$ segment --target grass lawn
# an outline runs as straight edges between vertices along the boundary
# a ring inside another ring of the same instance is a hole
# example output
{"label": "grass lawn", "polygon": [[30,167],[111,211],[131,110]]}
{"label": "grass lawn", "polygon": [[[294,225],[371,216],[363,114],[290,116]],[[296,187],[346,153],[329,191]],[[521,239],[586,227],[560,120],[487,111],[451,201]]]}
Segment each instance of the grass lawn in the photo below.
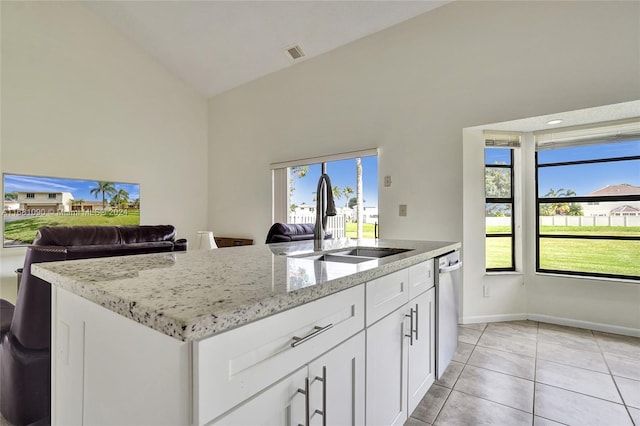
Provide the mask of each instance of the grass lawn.
{"label": "grass lawn", "polygon": [[[372,239],[375,238],[374,232],[375,224],[365,223],[363,225],[363,234],[362,238]],[[357,224],[354,222],[347,222],[346,225],[346,230],[345,230],[347,238],[357,238]]]}
{"label": "grass lawn", "polygon": [[[540,265],[543,269],[564,271],[600,273],[633,276],[640,276],[640,241],[618,240],[601,240],[546,238],[542,238],[540,242]],[[576,235],[624,235],[635,236],[640,235],[640,227],[614,227],[544,226],[540,228],[542,234],[555,235],[561,234]],[[487,251],[486,268],[506,267],[510,266],[511,246],[510,238],[493,237],[487,239],[486,245]],[[487,227],[487,233],[509,233],[509,227],[497,227]]]}
{"label": "grass lawn", "polygon": [[20,241],[28,244],[32,243],[39,228],[45,226],[64,226],[87,225],[138,225],[140,222],[139,210],[129,210],[126,215],[116,215],[112,216],[104,214],[80,215],[65,215],[49,214],[6,222],[4,224],[4,238],[11,240]]}

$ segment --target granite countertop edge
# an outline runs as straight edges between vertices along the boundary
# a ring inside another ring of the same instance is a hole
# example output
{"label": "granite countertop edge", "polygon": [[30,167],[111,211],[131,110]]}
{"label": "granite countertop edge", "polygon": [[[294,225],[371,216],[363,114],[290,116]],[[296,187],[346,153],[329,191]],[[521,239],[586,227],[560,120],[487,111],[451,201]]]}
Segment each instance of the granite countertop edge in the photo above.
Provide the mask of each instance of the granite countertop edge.
{"label": "granite countertop edge", "polygon": [[454,242],[427,242],[431,244],[438,244],[438,247],[427,251],[423,251],[381,264],[373,268],[353,273],[293,291],[274,294],[258,301],[252,301],[222,312],[213,311],[186,319],[168,316],[162,311],[125,295],[104,291],[89,282],[51,270],[53,265],[66,262],[56,262],[31,265],[33,274],[57,287],[61,288],[125,317],[181,341],[190,341],[203,339],[317,300],[324,297],[411,266],[460,248],[461,244]]}

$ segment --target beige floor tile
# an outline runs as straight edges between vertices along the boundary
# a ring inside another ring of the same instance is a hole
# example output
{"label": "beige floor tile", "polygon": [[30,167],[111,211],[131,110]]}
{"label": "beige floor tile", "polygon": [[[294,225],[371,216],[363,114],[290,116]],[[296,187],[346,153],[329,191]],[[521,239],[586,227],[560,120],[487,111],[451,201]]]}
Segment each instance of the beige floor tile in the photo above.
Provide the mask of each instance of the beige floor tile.
{"label": "beige floor tile", "polygon": [[444,404],[452,389],[433,384],[423,399],[411,415],[412,417],[430,424],[434,422],[437,416]]}
{"label": "beige floor tile", "polygon": [[613,425],[618,426],[632,426],[632,422],[624,406],[600,399],[558,388],[537,383],[535,389],[535,414],[545,418],[568,425],[593,426]]}
{"label": "beige floor tile", "polygon": [[478,342],[478,346],[486,347],[510,352],[532,357],[535,357],[536,351],[536,342],[529,339],[525,339],[514,337],[510,337],[503,334],[498,334],[493,332],[485,331]]}
{"label": "beige floor tile", "polygon": [[593,331],[588,329],[582,328],[572,327],[555,324],[549,323],[539,322],[539,329],[560,331],[565,333],[588,336],[593,336]]}
{"label": "beige floor tile", "polygon": [[535,358],[495,349],[476,346],[471,356],[467,362],[467,364],[511,375],[530,380],[533,380],[535,375]]}
{"label": "beige floor tile", "polygon": [[536,382],[543,383],[549,385],[618,403],[622,403],[618,392],[610,375],[543,360],[538,360],[536,367]]}
{"label": "beige floor tile", "polygon": [[603,352],[632,357],[638,359],[640,363],[640,338],[628,336],[623,336],[609,333],[593,332]]}
{"label": "beige floor tile", "polygon": [[532,414],[531,414],[493,402],[459,392],[453,390],[438,417],[434,425],[443,426],[477,425],[514,426],[530,426],[532,423]]}
{"label": "beige floor tile", "polygon": [[467,362],[472,352],[475,347],[475,345],[465,343],[461,342],[458,342],[458,346],[456,351],[453,357],[453,361],[463,363]]}
{"label": "beige floor tile", "polygon": [[639,425],[640,425],[640,409],[636,409],[634,408],[628,407],[628,410],[636,426]]}
{"label": "beige floor tile", "polygon": [[482,331],[486,328],[487,324],[485,323],[472,323],[470,324],[460,324],[460,327],[473,329],[475,330]]}
{"label": "beige floor tile", "polygon": [[514,322],[503,322],[501,323],[492,323],[487,325],[486,332],[492,332],[506,335],[510,337],[516,337],[525,339],[536,340],[538,331],[537,327]]}
{"label": "beige floor tile", "polygon": [[640,360],[633,357],[621,356],[608,353],[604,353],[605,359],[613,375],[616,376],[624,377],[640,381]]}
{"label": "beige floor tile", "polygon": [[534,383],[531,381],[501,373],[472,366],[466,365],[454,387],[455,390],[495,402],[530,413],[532,413],[533,405]]}
{"label": "beige floor tile", "polygon": [[600,352],[600,349],[593,335],[574,331],[570,329],[543,328],[541,325],[538,330],[538,341],[541,342],[556,344],[571,348]]}
{"label": "beige floor tile", "polygon": [[458,327],[458,341],[464,343],[475,345],[478,341],[481,335],[482,335],[482,331],[475,330],[470,328]]}
{"label": "beige floor tile", "polygon": [[440,379],[435,382],[436,385],[443,386],[451,389],[454,385],[458,378],[464,367],[464,364],[452,361],[449,365]]}
{"label": "beige floor tile", "polygon": [[410,416],[404,424],[404,426],[428,426],[429,424],[430,423],[426,423],[418,419],[411,417]]}
{"label": "beige floor tile", "polygon": [[640,409],[640,381],[638,381],[620,377],[614,377],[614,379],[622,396],[624,403],[629,406]]}
{"label": "beige floor tile", "polygon": [[533,425],[536,426],[563,426],[563,424],[541,417],[538,416],[534,416],[534,421]]}
{"label": "beige floor tile", "polygon": [[599,352],[581,350],[552,343],[540,341],[537,347],[537,355],[538,359],[542,359],[600,372],[605,373],[610,373],[601,353]]}

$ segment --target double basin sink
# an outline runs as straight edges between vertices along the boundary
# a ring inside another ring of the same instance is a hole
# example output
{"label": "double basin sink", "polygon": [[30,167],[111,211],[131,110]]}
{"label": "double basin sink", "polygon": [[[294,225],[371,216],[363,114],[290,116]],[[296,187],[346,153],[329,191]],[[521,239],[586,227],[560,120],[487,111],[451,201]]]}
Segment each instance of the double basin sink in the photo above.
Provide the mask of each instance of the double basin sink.
{"label": "double basin sink", "polygon": [[355,247],[350,249],[328,252],[330,253],[302,255],[294,257],[317,261],[332,262],[356,264],[398,254],[400,254],[411,250],[412,249],[392,248],[366,247]]}

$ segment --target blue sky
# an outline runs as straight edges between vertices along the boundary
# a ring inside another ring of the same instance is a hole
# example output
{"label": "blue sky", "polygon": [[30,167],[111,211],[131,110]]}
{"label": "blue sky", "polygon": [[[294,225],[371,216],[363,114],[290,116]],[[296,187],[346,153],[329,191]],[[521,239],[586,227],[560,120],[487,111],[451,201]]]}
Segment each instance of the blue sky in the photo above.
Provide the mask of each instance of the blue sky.
{"label": "blue sky", "polygon": [[[617,162],[575,165],[540,168],[538,176],[539,181],[540,195],[544,195],[551,189],[571,189],[578,195],[586,195],[608,185],[629,184],[640,187],[640,160],[630,160]],[[539,151],[538,160],[540,164],[560,162],[587,160],[602,158],[640,156],[640,141],[632,141],[599,145],[590,145],[559,149]],[[506,149],[486,149],[486,164],[501,163],[508,163],[509,157]]]}
{"label": "blue sky", "polygon": [[[101,195],[96,196],[90,193],[91,189],[97,186],[95,180],[87,180],[69,179],[45,177],[4,174],[4,192],[24,191],[43,192],[71,192],[75,200],[82,199],[86,201],[101,201]],[[140,197],[140,187],[138,184],[120,183],[115,183],[116,189],[125,189],[129,194],[129,199],[132,201]]]}
{"label": "blue sky", "polygon": [[[313,200],[314,194],[317,188],[317,183],[320,176],[320,164],[309,166],[309,171],[305,177],[294,179],[295,190],[292,195],[290,202],[297,205],[304,204],[316,204]],[[355,159],[327,162],[327,173],[331,180],[333,186],[338,186],[342,189],[346,186],[350,186],[355,192],[349,197],[355,197],[356,183],[356,172]],[[377,156],[362,157],[363,183],[363,196],[366,206],[376,206],[378,201],[378,173]],[[337,206],[346,206],[347,200],[344,196],[342,198],[335,200]]]}

